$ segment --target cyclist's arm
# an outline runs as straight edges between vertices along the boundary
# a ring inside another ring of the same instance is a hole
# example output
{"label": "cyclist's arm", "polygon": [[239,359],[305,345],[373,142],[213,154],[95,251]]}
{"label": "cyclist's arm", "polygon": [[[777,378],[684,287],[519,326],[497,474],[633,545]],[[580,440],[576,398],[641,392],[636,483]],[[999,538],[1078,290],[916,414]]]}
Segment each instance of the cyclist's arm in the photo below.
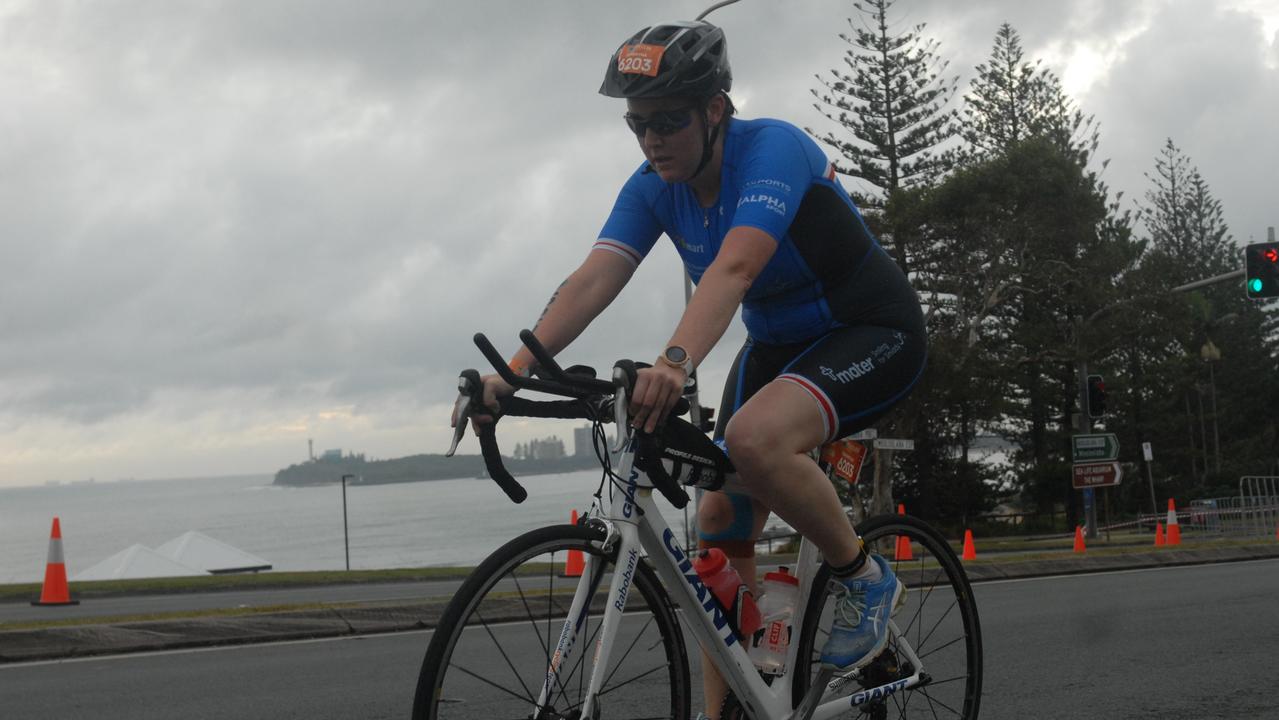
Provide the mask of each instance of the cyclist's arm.
{"label": "cyclist's arm", "polygon": [[776,250],[778,243],[771,235],[755,227],[737,226],[728,232],[717,256],[704,273],[668,345],[683,346],[693,359],[695,365],[700,363],[723,335],[751,285],[763,270]]}
{"label": "cyclist's arm", "polygon": [[[724,333],[753,282],[764,269],[777,247],[777,240],[762,230],[749,226],[736,226],[728,232],[715,258],[702,276],[668,345],[679,345],[687,351],[695,366],[705,358]],[[685,378],[682,370],[659,363],[652,368],[640,372],[631,401],[634,425],[651,433],[681,395]]]}
{"label": "cyclist's arm", "polygon": [[[562,283],[552,296],[533,330],[539,342],[553,355],[564,349],[608,306],[630,279],[635,269],[634,263],[615,253],[596,249],[590,252],[581,266]],[[511,360],[512,367],[531,367],[536,363],[528,349],[521,348]]]}

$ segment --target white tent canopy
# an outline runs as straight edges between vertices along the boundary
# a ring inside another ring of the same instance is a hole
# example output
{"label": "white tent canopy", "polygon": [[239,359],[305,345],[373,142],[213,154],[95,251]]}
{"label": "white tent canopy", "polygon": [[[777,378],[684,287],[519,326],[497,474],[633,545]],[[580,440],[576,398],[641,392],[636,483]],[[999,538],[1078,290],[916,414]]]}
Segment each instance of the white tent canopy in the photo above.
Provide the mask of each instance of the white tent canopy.
{"label": "white tent canopy", "polygon": [[165,543],[156,549],[159,554],[183,565],[199,568],[213,574],[244,572],[253,572],[272,569],[272,564],[268,561],[195,531],[190,531]]}
{"label": "white tent canopy", "polygon": [[135,544],[75,575],[71,580],[78,581],[190,576],[208,574],[206,571],[184,564],[158,553],[143,545]]}

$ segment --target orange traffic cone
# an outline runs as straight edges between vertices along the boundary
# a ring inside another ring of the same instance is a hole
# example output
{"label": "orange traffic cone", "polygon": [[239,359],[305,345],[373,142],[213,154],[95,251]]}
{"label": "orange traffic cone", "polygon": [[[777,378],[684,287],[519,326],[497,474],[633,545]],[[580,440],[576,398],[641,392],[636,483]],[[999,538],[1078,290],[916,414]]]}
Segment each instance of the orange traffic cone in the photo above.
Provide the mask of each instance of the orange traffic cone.
{"label": "orange traffic cone", "polygon": [[[582,551],[574,549],[568,551],[564,572],[564,577],[579,577],[583,574],[584,568],[584,556]],[[571,524],[576,525],[578,520],[578,515],[575,509],[571,511]]]}
{"label": "orange traffic cone", "polygon": [[62,539],[59,519],[55,516],[53,520],[45,576],[40,599],[30,604],[40,606],[76,605],[80,603],[70,599],[62,543]]}
{"label": "orange traffic cone", "polygon": [[1082,554],[1086,552],[1086,546],[1082,526],[1077,526],[1074,541],[1073,553]]}
{"label": "orange traffic cone", "polygon": [[[899,535],[895,551],[895,560],[899,562],[904,561],[913,561],[913,554],[909,537],[905,535]],[[906,515],[905,511],[904,504],[898,504],[898,515]]]}
{"label": "orange traffic cone", "polygon": [[1170,497],[1168,501],[1167,520],[1167,531],[1166,544],[1170,546],[1180,545],[1181,541],[1181,537],[1174,500]]}
{"label": "orange traffic cone", "polygon": [[971,529],[966,529],[965,534],[962,558],[964,560],[976,560],[976,552]]}
{"label": "orange traffic cone", "polygon": [[1164,527],[1162,523],[1157,523],[1157,526],[1154,545],[1158,547],[1166,545]]}

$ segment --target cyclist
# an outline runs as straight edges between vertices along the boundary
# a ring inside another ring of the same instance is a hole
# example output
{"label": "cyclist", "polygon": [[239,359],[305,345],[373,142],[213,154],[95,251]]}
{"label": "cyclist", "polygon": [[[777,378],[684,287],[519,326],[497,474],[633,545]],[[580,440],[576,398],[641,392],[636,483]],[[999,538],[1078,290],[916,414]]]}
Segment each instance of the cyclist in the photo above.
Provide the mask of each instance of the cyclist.
{"label": "cyclist", "polygon": [[[870,661],[887,642],[886,622],[903,590],[886,561],[863,551],[829,481],[807,455],[812,449],[871,425],[915,386],[925,366],[926,336],[919,300],[899,267],[875,241],[818,145],[801,130],[780,120],[735,120],[726,43],[722,29],[705,22],[675,22],[642,29],[612,55],[600,93],[628,101],[625,118],[646,160],[625,183],[600,234],[582,264],[557,288],[533,331],[552,354],[564,349],[617,295],[662,233],[670,237],[697,287],[678,324],[653,366],[640,370],[631,401],[633,426],[651,433],[681,395],[691,372],[719,340],[740,306],[748,335],[726,382],[715,435],[726,448],[750,497],[707,493],[699,506],[700,545],[722,548],[754,590],[754,545],[771,510],[817,545],[834,571],[835,625],[820,657],[827,666],[846,669]],[[705,673],[707,717],[717,717],[725,689],[716,672]],[[496,398],[514,391],[497,375],[484,377],[485,404],[496,409]],[[512,369],[527,374],[535,360],[522,348],[511,361]]]}

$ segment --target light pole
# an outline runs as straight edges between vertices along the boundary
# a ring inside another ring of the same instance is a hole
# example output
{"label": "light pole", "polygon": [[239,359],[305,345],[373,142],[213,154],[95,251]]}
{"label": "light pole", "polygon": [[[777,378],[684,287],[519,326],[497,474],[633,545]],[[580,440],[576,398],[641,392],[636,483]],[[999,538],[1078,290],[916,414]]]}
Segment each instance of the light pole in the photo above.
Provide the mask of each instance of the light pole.
{"label": "light pole", "polygon": [[347,517],[346,482],[348,478],[353,478],[354,476],[349,474],[345,474],[341,476],[342,488],[343,510],[344,539],[344,543],[346,563],[346,570],[350,571],[349,541],[349,537]]}

